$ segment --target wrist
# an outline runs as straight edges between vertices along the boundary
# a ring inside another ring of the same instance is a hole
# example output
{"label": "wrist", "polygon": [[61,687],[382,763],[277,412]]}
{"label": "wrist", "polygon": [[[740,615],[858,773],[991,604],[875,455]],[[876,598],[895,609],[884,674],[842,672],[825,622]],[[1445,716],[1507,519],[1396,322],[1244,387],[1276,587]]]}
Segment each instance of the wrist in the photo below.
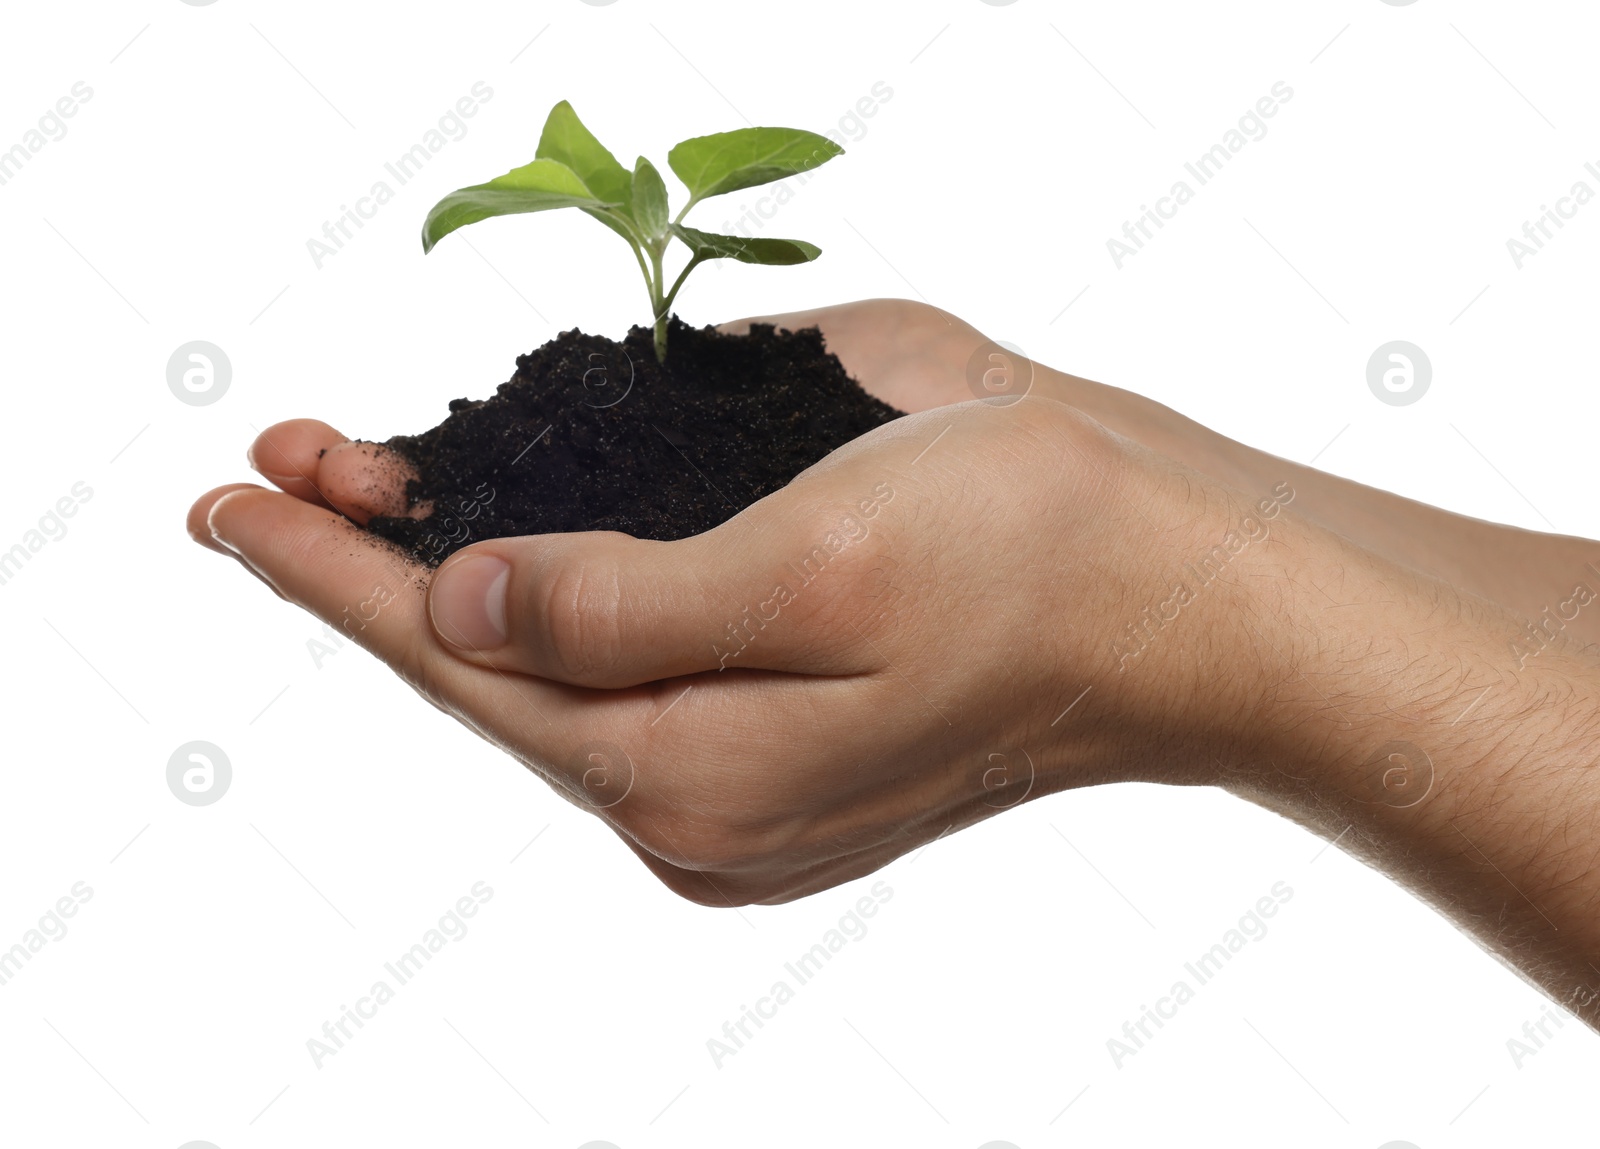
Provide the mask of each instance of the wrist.
{"label": "wrist", "polygon": [[1600,807],[1600,779],[1593,767],[1600,738],[1600,671],[1589,659],[1556,649],[1520,667],[1506,639],[1517,619],[1500,607],[1351,549],[1341,560],[1342,582],[1292,596],[1299,640],[1289,640],[1273,676],[1284,684],[1258,738],[1243,745],[1220,782],[1233,792],[1300,822],[1408,887],[1494,952],[1531,973],[1553,998],[1593,1021],[1600,1013],[1600,925],[1600,883],[1593,811]]}
{"label": "wrist", "polygon": [[[1044,669],[1044,702],[1033,713],[1032,741],[1049,748],[1049,790],[1115,780],[1212,785],[1277,751],[1265,736],[1277,724],[1291,729],[1305,720],[1301,708],[1319,697],[1297,670],[1304,641],[1301,595],[1338,576],[1342,555],[1319,555],[1318,547],[1339,540],[1292,514],[1298,492],[1287,479],[1230,487],[1135,442],[1118,438],[1086,468],[1100,488],[1086,499],[1080,473],[1054,502],[1068,511],[1051,533],[1072,540],[1068,561],[1116,590],[1103,597],[1065,580],[1057,591],[1059,630],[1034,663]],[[1085,506],[1115,523],[1114,541],[1107,543],[1082,523]],[[1070,666],[1074,678],[1058,681],[1050,671]]]}
{"label": "wrist", "polygon": [[[1557,699],[1569,722],[1600,698],[1600,667],[1571,651],[1551,649],[1538,663],[1518,658],[1509,640],[1518,626],[1515,616],[1498,605],[1460,592],[1442,582],[1378,558],[1336,538],[1325,537],[1316,558],[1287,571],[1276,602],[1275,659],[1264,662],[1252,685],[1260,699],[1261,722],[1235,743],[1230,788],[1245,789],[1272,775],[1249,767],[1250,761],[1292,763],[1320,800],[1346,810],[1431,808],[1466,785],[1482,789],[1485,779],[1464,764],[1485,759],[1484,737],[1503,739],[1492,759],[1504,772],[1519,773],[1521,756],[1563,724],[1551,718]],[[1416,748],[1408,765],[1402,745]]]}

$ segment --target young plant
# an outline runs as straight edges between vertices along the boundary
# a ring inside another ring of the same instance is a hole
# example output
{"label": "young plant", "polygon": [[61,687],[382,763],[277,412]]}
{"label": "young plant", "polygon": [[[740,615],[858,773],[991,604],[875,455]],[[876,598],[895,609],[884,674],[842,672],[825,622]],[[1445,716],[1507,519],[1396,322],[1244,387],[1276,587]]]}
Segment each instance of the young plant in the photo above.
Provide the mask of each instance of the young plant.
{"label": "young plant", "polygon": [[[658,170],[641,155],[630,174],[584,125],[568,102],[561,101],[550,111],[532,162],[487,182],[453,191],[430,209],[421,234],[425,253],[449,232],[490,217],[576,206],[621,236],[633,251],[651,297],[656,359],[665,361],[669,310],[690,271],[709,259],[730,258],[746,263],[780,265],[809,262],[821,254],[818,247],[800,240],[730,236],[697,230],[682,223],[689,210],[704,199],[781,179],[819,166],[844,150],[825,137],[805,130],[757,127],[692,138],[678,143],[668,152],[668,164],[688,190],[689,198],[677,215],[669,218],[668,193]],[[690,259],[668,289],[663,268],[664,253],[674,237],[689,247]]]}

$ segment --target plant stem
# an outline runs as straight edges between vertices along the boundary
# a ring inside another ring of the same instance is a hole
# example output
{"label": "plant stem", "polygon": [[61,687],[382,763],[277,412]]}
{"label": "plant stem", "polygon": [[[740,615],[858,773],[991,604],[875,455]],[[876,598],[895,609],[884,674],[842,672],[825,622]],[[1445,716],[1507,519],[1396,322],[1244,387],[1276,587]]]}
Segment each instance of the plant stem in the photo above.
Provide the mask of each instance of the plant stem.
{"label": "plant stem", "polygon": [[682,270],[671,288],[665,295],[663,309],[669,310],[680,288],[690,272],[703,261],[701,256],[695,255]]}
{"label": "plant stem", "polygon": [[667,349],[667,313],[671,300],[663,295],[664,274],[662,260],[665,243],[658,242],[650,244],[651,263],[653,275],[650,280],[651,299],[654,318],[654,349],[658,363],[664,363]]}

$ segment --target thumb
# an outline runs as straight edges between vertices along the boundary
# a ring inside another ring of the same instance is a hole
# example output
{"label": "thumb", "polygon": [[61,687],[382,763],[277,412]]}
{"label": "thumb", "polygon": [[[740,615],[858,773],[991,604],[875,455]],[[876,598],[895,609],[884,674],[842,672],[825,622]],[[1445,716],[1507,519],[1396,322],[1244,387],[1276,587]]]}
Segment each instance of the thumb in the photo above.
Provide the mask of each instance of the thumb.
{"label": "thumb", "polygon": [[793,506],[782,490],[707,533],[671,542],[636,539],[616,532],[556,534],[490,540],[462,550],[441,565],[433,578],[427,601],[435,633],[455,653],[473,663],[583,686],[616,689],[708,670],[743,668],[835,675],[876,669],[882,661],[863,637],[870,633],[861,595],[853,593],[874,563],[867,557],[878,547],[871,521],[851,502],[810,512]]}

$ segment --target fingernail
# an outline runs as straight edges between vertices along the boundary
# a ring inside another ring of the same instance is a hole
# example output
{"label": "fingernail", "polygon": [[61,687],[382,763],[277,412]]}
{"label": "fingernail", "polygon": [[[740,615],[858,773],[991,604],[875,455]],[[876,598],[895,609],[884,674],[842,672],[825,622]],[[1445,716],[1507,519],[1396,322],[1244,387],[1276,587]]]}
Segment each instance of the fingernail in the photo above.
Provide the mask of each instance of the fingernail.
{"label": "fingernail", "polygon": [[219,521],[218,509],[227,499],[229,495],[225,495],[215,503],[207,514],[206,527],[212,539],[219,545],[236,554],[241,554],[239,547],[227,538],[219,527]]}
{"label": "fingernail", "polygon": [[506,622],[506,594],[511,567],[506,561],[491,555],[469,555],[445,566],[435,575],[428,599],[431,622],[439,636],[460,649],[476,651],[492,650],[505,644],[508,637]]}
{"label": "fingernail", "polygon": [[262,466],[255,456],[254,451],[255,444],[253,442],[247,449],[247,461],[250,467],[255,470],[265,478],[281,488],[303,476],[295,475],[285,475],[274,472]]}
{"label": "fingernail", "polygon": [[224,537],[213,526],[210,530],[210,537],[215,543],[236,555],[243,557],[241,552],[237,546]]}

